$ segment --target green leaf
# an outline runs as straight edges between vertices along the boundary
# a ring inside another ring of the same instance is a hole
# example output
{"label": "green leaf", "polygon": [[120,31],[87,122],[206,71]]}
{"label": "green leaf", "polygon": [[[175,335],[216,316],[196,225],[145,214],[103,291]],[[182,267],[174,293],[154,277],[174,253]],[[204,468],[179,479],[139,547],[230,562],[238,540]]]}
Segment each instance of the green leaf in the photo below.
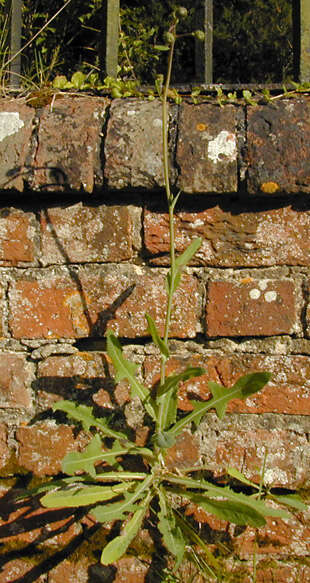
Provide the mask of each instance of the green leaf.
{"label": "green leaf", "polygon": [[127,454],[129,450],[128,447],[121,446],[119,442],[115,441],[112,448],[107,451],[103,451],[102,442],[99,435],[96,434],[83,452],[71,452],[64,457],[62,465],[63,472],[71,475],[78,471],[83,471],[89,474],[94,478],[96,478],[95,462],[105,462],[109,465],[114,466],[117,462],[117,457]]}
{"label": "green leaf", "polygon": [[108,565],[115,562],[123,556],[132,541],[138,533],[141,527],[143,520],[148,509],[148,507],[150,496],[147,496],[140,504],[140,506],[134,513],[132,517],[125,526],[121,534],[113,539],[103,549],[101,557],[101,563],[104,565]]}
{"label": "green leaf", "polygon": [[239,525],[248,525],[259,528],[266,524],[265,518],[258,512],[254,508],[239,501],[221,500],[215,500],[202,495],[187,491],[184,492],[184,496],[208,512],[223,520]]}
{"label": "green leaf", "polygon": [[72,507],[78,507],[91,505],[105,500],[109,500],[123,493],[133,485],[132,481],[127,483],[110,486],[97,486],[85,485],[81,487],[81,485],[76,485],[73,489],[73,486],[65,490],[59,490],[48,493],[40,499],[40,503],[47,508]]}
{"label": "green leaf", "polygon": [[[78,405],[72,401],[66,400],[56,402],[53,406],[53,411],[59,410],[65,412],[68,416],[77,421],[81,423],[85,431],[89,431],[91,427],[95,427],[101,430],[104,435],[111,438],[123,440],[127,442],[129,441],[125,433],[117,432],[109,428],[106,420],[96,418],[92,412],[92,408],[84,405]],[[132,445],[136,445],[133,442]]]}
{"label": "green leaf", "polygon": [[125,359],[123,355],[122,348],[119,342],[115,336],[111,331],[108,331],[107,336],[107,351],[113,363],[116,373],[115,380],[118,382],[124,379],[128,380],[131,386],[132,396],[138,396],[142,402],[146,410],[154,421],[157,418],[153,407],[150,401],[150,394],[148,389],[137,380],[135,376],[137,368],[137,365]]}
{"label": "green leaf", "polygon": [[169,51],[170,47],[165,45],[154,45],[154,49],[160,51]]}
{"label": "green leaf", "polygon": [[158,524],[158,528],[162,535],[164,543],[169,552],[176,557],[176,563],[175,568],[177,569],[183,559],[185,551],[185,542],[181,527],[177,525],[174,513],[169,502],[166,497],[164,490],[160,489],[158,493],[159,497],[160,510],[158,514],[159,521]]}
{"label": "green leaf", "polygon": [[175,273],[173,278],[172,279],[171,269],[167,274],[166,282],[167,293],[170,294],[174,294],[177,289],[179,286],[181,279],[181,273],[182,272],[178,271]]}
{"label": "green leaf", "polygon": [[184,252],[179,256],[176,259],[175,264],[176,268],[180,269],[181,268],[188,264],[200,247],[202,243],[202,238],[198,238],[194,239]]}
{"label": "green leaf", "polygon": [[159,448],[163,449],[168,448],[173,446],[175,442],[175,438],[169,435],[168,434],[167,432],[163,431],[159,433],[158,433],[156,437],[156,444],[157,444]]}
{"label": "green leaf", "polygon": [[76,89],[80,89],[82,88],[84,84],[86,79],[86,75],[80,71],[78,71],[74,73],[71,78],[71,82]]}
{"label": "green leaf", "polygon": [[204,403],[191,401],[195,410],[188,414],[177,422],[175,424],[168,432],[171,436],[178,436],[188,424],[192,422],[198,425],[206,412],[211,409],[216,409],[218,416],[223,415],[228,402],[233,399],[239,398],[243,399],[259,390],[271,379],[271,373],[254,373],[241,377],[232,388],[228,389],[210,381],[210,389],[215,392],[216,396]]}
{"label": "green leaf", "polygon": [[180,382],[184,382],[194,377],[202,376],[206,372],[204,368],[200,367],[188,367],[186,370],[176,375],[171,375],[167,377],[163,385],[158,388],[157,395],[159,397],[163,395],[173,389],[178,387]]}
{"label": "green leaf", "polygon": [[66,86],[68,82],[66,76],[62,75],[57,75],[54,79],[52,84],[53,88],[62,89],[64,89]]}
{"label": "green leaf", "polygon": [[96,508],[92,510],[92,513],[97,520],[102,523],[109,522],[116,519],[122,519],[129,513],[135,511],[136,507],[135,506],[136,502],[143,496],[144,492],[148,490],[152,481],[153,476],[147,476],[145,480],[137,485],[133,492],[125,492],[124,499],[118,502],[111,504],[97,506]]}
{"label": "green leaf", "polygon": [[277,501],[279,503],[296,509],[302,511],[307,511],[309,508],[302,500],[297,494],[279,495],[270,494],[273,500]]}
{"label": "green leaf", "polygon": [[243,90],[242,93],[244,99],[247,104],[250,105],[256,106],[257,104],[257,103],[253,98],[251,91],[247,90]]}
{"label": "green leaf", "polygon": [[226,470],[227,474],[244,484],[252,487],[258,490],[259,490],[259,486],[253,482],[247,479],[240,471],[235,468],[230,467]]}
{"label": "green leaf", "polygon": [[164,357],[168,359],[170,355],[168,346],[167,345],[162,339],[159,334],[155,323],[151,316],[149,314],[145,314],[148,324],[148,330],[151,336],[154,343],[159,349],[161,353]]}

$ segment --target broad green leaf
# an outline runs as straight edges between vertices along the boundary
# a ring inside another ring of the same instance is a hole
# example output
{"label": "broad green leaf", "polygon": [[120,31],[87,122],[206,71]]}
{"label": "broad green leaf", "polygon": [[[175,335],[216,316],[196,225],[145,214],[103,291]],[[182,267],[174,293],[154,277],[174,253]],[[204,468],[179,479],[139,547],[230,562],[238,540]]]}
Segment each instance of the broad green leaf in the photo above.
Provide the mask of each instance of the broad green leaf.
{"label": "broad green leaf", "polygon": [[81,89],[85,83],[86,75],[80,71],[76,71],[72,76],[71,78],[71,82],[76,89]]}
{"label": "broad green leaf", "polygon": [[176,375],[171,375],[167,377],[163,385],[158,388],[157,394],[158,398],[178,386],[180,382],[184,382],[194,377],[202,376],[206,372],[204,368],[198,367],[188,367],[186,370]]}
{"label": "broad green leaf", "polygon": [[215,409],[221,415],[228,402],[233,399],[239,398],[243,399],[259,390],[269,381],[271,377],[270,373],[254,373],[240,378],[231,389],[226,389],[215,383],[211,382],[211,390],[216,392],[217,396],[206,402],[199,402],[191,401],[195,410],[188,414],[177,422],[168,431],[169,435],[175,436],[179,435],[188,424],[194,422],[197,427],[202,418],[208,410]]}
{"label": "broad green leaf", "polygon": [[55,88],[60,89],[64,89],[68,81],[65,75],[57,75],[54,79],[52,85]]}
{"label": "broad green leaf", "polygon": [[271,494],[271,498],[279,503],[296,509],[302,511],[307,511],[310,507],[304,503],[300,497],[296,494],[281,495],[277,495]]}
{"label": "broad green leaf", "polygon": [[259,391],[268,383],[271,378],[271,373],[265,372],[259,373],[251,373],[243,376],[239,378],[233,386],[232,389],[240,389],[240,398],[244,399]]}
{"label": "broad green leaf", "polygon": [[151,336],[154,343],[159,349],[161,353],[165,358],[169,358],[169,349],[167,345],[160,336],[156,327],[156,325],[153,319],[152,318],[149,314],[145,314],[148,324],[148,330]]}
{"label": "broad green leaf", "polygon": [[150,500],[149,494],[140,504],[140,506],[134,513],[132,517],[125,526],[121,534],[110,541],[103,549],[101,557],[101,563],[104,565],[108,565],[120,559],[124,554],[141,527],[143,520],[148,509],[148,504]]}
{"label": "broad green leaf", "polygon": [[176,258],[175,265],[176,268],[179,269],[187,265],[194,256],[200,247],[202,243],[202,238],[198,238],[194,239],[184,252],[179,256]]}
{"label": "broad green leaf", "polygon": [[176,563],[175,568],[177,569],[183,559],[185,551],[185,542],[181,528],[177,525],[175,516],[170,503],[166,498],[164,490],[160,488],[159,493],[159,498],[160,510],[158,514],[159,521],[158,522],[158,528],[162,535],[164,543],[169,552],[176,557]]}
{"label": "broad green leaf", "polygon": [[[181,478],[167,474],[166,478],[168,482],[180,485],[187,488],[204,490],[204,495],[213,499],[218,498],[221,500],[226,499],[230,501],[249,506],[251,508],[263,516],[272,516],[284,518],[289,518],[289,514],[284,510],[268,506],[261,500],[241,493],[235,492],[228,487],[222,487],[214,485],[204,480],[197,480],[190,478]],[[184,496],[187,496],[188,490],[182,490]]]}
{"label": "broad green leaf", "polygon": [[259,528],[266,524],[265,518],[251,506],[242,503],[238,501],[212,499],[202,495],[193,493],[188,490],[184,492],[184,496],[189,499],[195,504],[212,514],[223,520],[239,525],[248,525]]}
{"label": "broad green leaf", "polygon": [[150,486],[153,479],[153,475],[149,475],[143,482],[138,484],[135,489],[131,492],[125,492],[124,499],[120,501],[113,504],[101,505],[92,510],[92,513],[98,521],[103,523],[108,522],[112,520],[119,519],[123,519],[127,514],[136,510],[135,503],[143,497],[144,492],[148,490]]}
{"label": "broad green leaf", "polygon": [[141,400],[146,410],[154,421],[157,418],[153,407],[150,401],[150,394],[148,389],[137,380],[135,375],[137,368],[136,364],[129,361],[123,356],[122,348],[119,342],[115,336],[111,331],[108,331],[107,336],[107,351],[113,363],[116,373],[115,380],[118,382],[124,379],[128,380],[131,386],[132,396],[138,396]]}
{"label": "broad green leaf", "polygon": [[128,453],[128,448],[121,446],[119,442],[115,441],[111,449],[106,451],[103,450],[102,442],[99,435],[96,434],[83,452],[71,452],[64,457],[62,464],[63,472],[71,475],[78,471],[83,471],[89,473],[94,478],[96,478],[95,462],[105,462],[109,465],[114,466],[117,462],[117,457],[124,455]]}
{"label": "broad green leaf", "polygon": [[71,487],[64,490],[59,490],[48,493],[40,499],[40,503],[47,508],[72,507],[77,507],[86,506],[114,498],[118,496],[131,487],[132,482],[121,484],[110,486],[94,486],[88,485]]}

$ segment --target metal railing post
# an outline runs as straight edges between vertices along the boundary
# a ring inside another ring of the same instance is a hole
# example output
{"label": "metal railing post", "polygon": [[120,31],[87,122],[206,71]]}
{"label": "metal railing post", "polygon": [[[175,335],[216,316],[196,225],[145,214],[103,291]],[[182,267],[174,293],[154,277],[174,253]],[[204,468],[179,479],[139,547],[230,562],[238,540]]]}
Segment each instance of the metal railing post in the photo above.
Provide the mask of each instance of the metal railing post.
{"label": "metal railing post", "polygon": [[13,88],[17,88],[20,86],[21,64],[21,53],[17,54],[21,47],[22,17],[22,0],[6,0],[5,7],[5,11],[7,15],[7,28],[8,26],[7,44],[9,51],[9,58],[13,57],[16,53],[17,55],[9,64],[9,85]]}
{"label": "metal railing post", "polygon": [[299,44],[300,42],[299,51],[299,79],[301,83],[310,82],[310,4],[309,0],[300,0],[300,19]]}
{"label": "metal railing post", "polygon": [[213,80],[213,0],[200,0],[196,15],[196,28],[202,30],[205,34],[205,38],[204,43],[196,40],[195,47],[195,70],[196,76],[195,81],[205,84],[212,84]]}
{"label": "metal railing post", "polygon": [[106,0],[103,7],[103,37],[101,45],[101,53],[100,58],[102,65],[102,69],[105,76],[117,77],[119,41],[119,29],[120,7],[120,0]]}

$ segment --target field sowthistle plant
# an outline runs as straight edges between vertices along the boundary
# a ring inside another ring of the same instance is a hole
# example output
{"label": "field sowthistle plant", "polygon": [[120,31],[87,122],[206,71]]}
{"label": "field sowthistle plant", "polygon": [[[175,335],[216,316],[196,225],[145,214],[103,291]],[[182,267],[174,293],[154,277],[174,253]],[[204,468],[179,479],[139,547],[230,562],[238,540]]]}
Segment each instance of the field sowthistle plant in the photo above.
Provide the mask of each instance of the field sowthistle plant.
{"label": "field sowthistle plant", "polygon": [[[139,398],[142,404],[151,429],[148,441],[144,446],[139,446],[129,438],[125,431],[116,431],[106,418],[96,417],[91,407],[65,400],[56,403],[53,410],[65,413],[91,435],[89,443],[83,452],[72,452],[66,455],[62,462],[62,471],[67,476],[57,481],[52,481],[40,489],[41,503],[46,508],[67,507],[87,507],[92,516],[101,523],[121,521],[121,532],[104,545],[101,556],[102,565],[108,565],[120,559],[127,551],[146,519],[155,522],[163,543],[169,553],[174,556],[176,568],[180,565],[190,544],[203,550],[209,573],[217,574],[217,562],[206,545],[176,505],[176,500],[195,504],[217,517],[239,525],[250,525],[258,528],[264,525],[266,516],[287,517],[287,513],[282,509],[267,505],[262,498],[261,487],[256,491],[256,484],[251,484],[253,495],[247,495],[228,486],[220,486],[203,478],[201,470],[196,476],[193,468],[179,472],[167,467],[166,458],[167,451],[186,428],[197,427],[207,411],[213,410],[222,419],[231,399],[245,399],[261,389],[270,380],[270,373],[260,372],[244,375],[229,389],[215,382],[208,382],[212,398],[204,402],[193,401],[193,411],[178,417],[177,396],[179,384],[204,373],[204,369],[191,367],[179,374],[166,375],[166,364],[169,357],[169,332],[175,292],[179,286],[185,266],[191,261],[201,244],[200,238],[194,239],[184,253],[175,256],[174,211],[180,194],[172,192],[169,175],[168,130],[168,96],[174,48],[179,20],[186,16],[186,8],[180,7],[174,10],[171,25],[164,44],[158,48],[168,52],[168,65],[166,78],[161,91],[162,117],[163,166],[170,227],[170,265],[166,279],[167,301],[164,334],[161,338],[152,316],[146,314],[149,333],[160,354],[161,363],[160,382],[154,392],[137,379],[137,364],[126,359],[119,341],[112,331],[107,332],[107,352],[115,372],[115,383],[125,380],[130,384],[131,398]],[[240,473],[231,471],[232,477],[242,482],[246,479]],[[134,458],[137,462],[130,466],[127,461]],[[288,505],[294,505],[294,501],[287,500]],[[127,467],[140,468],[132,471]]]}

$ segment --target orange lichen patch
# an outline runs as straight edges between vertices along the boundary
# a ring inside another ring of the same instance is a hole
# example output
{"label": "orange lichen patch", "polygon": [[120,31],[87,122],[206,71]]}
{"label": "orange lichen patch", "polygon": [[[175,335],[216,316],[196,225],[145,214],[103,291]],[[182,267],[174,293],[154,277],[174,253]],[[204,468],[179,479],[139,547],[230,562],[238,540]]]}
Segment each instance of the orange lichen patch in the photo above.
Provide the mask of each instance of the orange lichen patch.
{"label": "orange lichen patch", "polygon": [[280,190],[280,186],[275,182],[270,181],[270,182],[263,183],[260,188],[262,192],[263,192],[266,194],[273,194],[278,191]]}
{"label": "orange lichen patch", "polygon": [[206,124],[202,123],[198,123],[196,126],[196,130],[201,132],[206,130],[207,128]]}
{"label": "orange lichen patch", "polygon": [[249,277],[242,278],[240,281],[241,284],[245,284],[252,283],[254,281],[252,277],[248,276]]}

